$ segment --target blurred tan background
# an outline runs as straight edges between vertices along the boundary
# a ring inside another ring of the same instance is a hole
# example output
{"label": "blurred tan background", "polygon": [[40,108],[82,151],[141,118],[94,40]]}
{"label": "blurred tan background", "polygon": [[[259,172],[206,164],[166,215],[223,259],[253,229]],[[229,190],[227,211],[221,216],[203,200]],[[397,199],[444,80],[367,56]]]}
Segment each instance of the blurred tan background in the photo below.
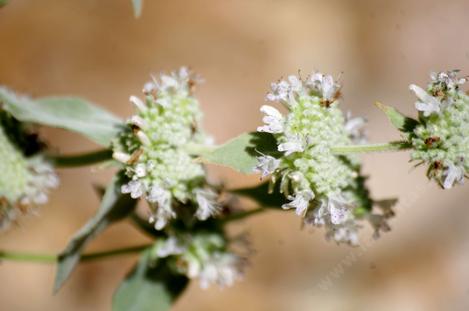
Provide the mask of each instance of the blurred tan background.
{"label": "blurred tan background", "polygon": [[[262,104],[270,82],[301,69],[305,74],[314,69],[335,74],[343,73],[344,108],[369,119],[370,141],[377,142],[398,138],[398,134],[372,104],[377,100],[396,106],[405,113],[414,114],[413,97],[408,90],[409,83],[424,84],[430,71],[458,68],[469,74],[469,1],[355,1],[235,0],[218,1],[146,0],[141,19],[133,19],[130,0],[83,0],[79,1],[47,0],[13,0],[0,11],[0,83],[34,96],[74,94],[94,101],[123,117],[130,115],[129,95],[138,94],[150,73],[189,65],[207,80],[196,90],[206,115],[205,127],[220,142],[256,127],[261,117],[258,108]],[[300,230],[299,219],[292,214],[275,212],[258,216],[233,228],[234,233],[248,228],[257,251],[244,281],[230,289],[202,291],[194,282],[173,310],[299,310],[469,310],[469,233],[468,186],[444,192],[426,181],[423,169],[411,170],[406,153],[363,156],[365,172],[374,174],[369,183],[375,197],[400,196],[401,202],[397,208],[397,216],[392,222],[393,231],[376,242],[369,241],[369,231],[362,237],[367,250],[339,247],[324,240],[323,231]],[[135,255],[82,264],[59,294],[52,296],[53,265],[0,262],[0,310],[109,310],[112,292],[136,260]],[[53,194],[50,204],[42,208],[37,215],[22,219],[19,227],[0,236],[0,249],[57,253],[64,247],[70,237],[95,212],[98,202],[89,182],[105,183],[111,173],[85,168],[60,171],[63,188]],[[140,244],[147,240],[129,224],[123,223],[111,228],[91,244],[88,251]],[[79,137],[59,130],[44,129],[43,133],[54,147],[63,152],[86,151],[96,147]],[[213,176],[225,179],[230,186],[255,184],[256,177],[245,177],[225,169],[212,168]]]}

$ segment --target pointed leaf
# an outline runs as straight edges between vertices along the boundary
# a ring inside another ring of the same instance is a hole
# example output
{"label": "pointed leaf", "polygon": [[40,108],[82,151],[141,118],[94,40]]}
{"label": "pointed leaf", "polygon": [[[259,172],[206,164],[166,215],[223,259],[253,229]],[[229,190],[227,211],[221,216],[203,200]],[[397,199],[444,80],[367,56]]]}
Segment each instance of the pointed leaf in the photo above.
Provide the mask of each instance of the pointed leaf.
{"label": "pointed leaf", "polygon": [[59,255],[57,271],[55,280],[54,291],[58,291],[62,285],[68,278],[79,261],[83,250],[87,243],[111,224],[115,222],[123,219],[129,215],[134,209],[137,201],[130,198],[130,196],[122,194],[120,189],[122,184],[122,179],[116,176],[107,188],[105,192],[99,209],[95,215],[75,234],[63,252]]}
{"label": "pointed leaf", "polygon": [[205,154],[201,157],[202,161],[210,163],[222,165],[230,167],[242,173],[252,173],[257,163],[257,157],[263,154],[267,154],[274,155],[278,153],[277,146],[275,138],[272,134],[266,133],[252,132],[254,133],[246,133],[239,136],[216,148],[212,151]]}
{"label": "pointed leaf", "polygon": [[411,132],[418,125],[418,121],[412,118],[406,116],[401,113],[396,109],[390,106],[385,105],[379,102],[376,102],[376,106],[380,109],[385,113],[389,120],[399,131],[404,132]]}
{"label": "pointed leaf", "polygon": [[143,7],[143,0],[132,0],[132,2],[134,13],[135,18],[139,18],[141,16]]}
{"label": "pointed leaf", "polygon": [[24,97],[17,96],[6,88],[0,87],[0,104],[17,119],[24,122],[30,122],[64,129],[76,132],[86,137],[103,146],[109,146],[112,139],[116,136],[123,122],[118,118],[105,110],[92,104],[84,99],[69,97],[52,97],[35,100]]}
{"label": "pointed leaf", "polygon": [[112,310],[115,311],[165,311],[169,310],[174,302],[183,292],[189,281],[185,276],[172,272],[168,266],[166,260],[161,260],[156,263],[151,261],[151,255],[149,250],[142,253],[142,256],[137,264],[115,292],[113,297]]}

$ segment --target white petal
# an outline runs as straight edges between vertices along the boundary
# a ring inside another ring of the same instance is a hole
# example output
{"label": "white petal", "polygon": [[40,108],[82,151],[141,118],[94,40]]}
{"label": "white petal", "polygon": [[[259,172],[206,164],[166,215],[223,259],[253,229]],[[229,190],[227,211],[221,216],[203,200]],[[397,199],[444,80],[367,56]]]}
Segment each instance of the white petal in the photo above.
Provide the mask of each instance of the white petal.
{"label": "white petal", "polygon": [[132,157],[128,154],[123,152],[119,152],[117,151],[113,153],[113,158],[118,161],[122,163],[127,163],[131,158]]}
{"label": "white petal", "polygon": [[147,146],[151,145],[151,142],[147,135],[142,131],[141,130],[136,133],[138,134],[136,134],[139,140],[142,144]]}
{"label": "white petal", "polygon": [[303,152],[304,150],[304,148],[302,144],[299,140],[292,139],[291,141],[288,141],[279,145],[278,147],[278,151],[285,152],[286,157],[287,156],[295,152]]}
{"label": "white petal", "polygon": [[263,105],[262,107],[261,105],[260,111],[269,116],[272,116],[278,119],[280,119],[283,117],[281,113],[275,108],[269,105]]}
{"label": "white petal", "polygon": [[147,111],[147,106],[143,103],[144,102],[137,97],[135,96],[130,96],[130,102],[138,109],[143,112]]}
{"label": "white petal", "polygon": [[280,160],[275,158],[271,156],[261,156],[257,158],[258,162],[258,163],[254,169],[255,172],[257,172],[261,173],[262,178],[266,177],[268,175],[272,174],[278,167],[280,163]]}
{"label": "white petal", "polygon": [[146,121],[141,117],[137,115],[135,115],[131,117],[129,121],[131,124],[135,125],[140,128],[143,129],[145,129],[147,125]]}

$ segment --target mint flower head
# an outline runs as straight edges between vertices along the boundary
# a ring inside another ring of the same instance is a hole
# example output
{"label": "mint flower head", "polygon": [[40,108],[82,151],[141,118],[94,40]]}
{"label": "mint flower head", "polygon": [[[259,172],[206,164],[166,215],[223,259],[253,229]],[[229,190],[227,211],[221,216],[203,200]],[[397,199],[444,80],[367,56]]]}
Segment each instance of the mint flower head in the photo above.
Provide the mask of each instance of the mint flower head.
{"label": "mint flower head", "polygon": [[228,249],[228,242],[222,234],[214,232],[208,233],[200,233],[172,235],[164,239],[159,240],[154,246],[153,251],[155,258],[168,258],[173,269],[183,274],[192,279],[198,279],[201,288],[205,289],[212,285],[216,285],[222,288],[231,286],[243,277],[248,261],[246,256],[249,251],[247,241],[243,240],[238,241],[239,246],[246,254],[239,255]]}
{"label": "mint flower head", "polygon": [[127,121],[128,125],[113,143],[114,158],[124,164],[126,174],[130,181],[122,187],[122,192],[130,194],[132,198],[145,198],[153,212],[149,220],[154,223],[156,230],[163,229],[170,220],[177,217],[177,207],[184,205],[188,208],[195,205],[194,216],[200,220],[205,220],[219,212],[220,208],[217,192],[207,184],[204,168],[201,163],[196,163],[187,150],[187,146],[191,144],[209,144],[210,140],[202,131],[200,125],[202,114],[197,100],[191,93],[197,79],[184,67],[177,71],[167,74],[163,74],[149,82],[143,87],[144,101],[134,96],[130,97],[130,101],[136,108],[136,114]]}
{"label": "mint flower head", "polygon": [[358,230],[361,226],[358,221],[367,218],[376,230],[377,235],[381,231],[390,229],[386,223],[387,217],[371,213],[373,203],[364,184],[364,179],[360,174],[360,164],[357,158],[353,156],[335,155],[331,147],[365,142],[363,127],[364,119],[345,116],[339,108],[340,85],[332,76],[319,73],[314,73],[305,79],[295,76],[290,76],[286,79],[273,84],[265,100],[281,103],[289,112],[285,115],[271,105],[262,105],[261,110],[265,115],[263,119],[265,124],[256,129],[260,132],[272,133],[277,142],[278,154],[260,155],[255,170],[265,177],[271,174],[271,184],[279,183],[281,191],[290,202],[283,205],[283,209],[294,209],[297,215],[303,217],[306,223],[327,228],[326,237],[339,243],[358,244]]}
{"label": "mint flower head", "polygon": [[25,126],[14,119],[6,112],[0,110],[0,172],[0,230],[8,228],[17,218],[19,214],[25,213],[34,208],[47,202],[50,189],[57,187],[59,182],[51,164],[47,162],[40,152],[41,146],[35,135],[30,134],[25,130]]}
{"label": "mint flower head", "polygon": [[460,86],[467,82],[467,78],[457,78],[457,70],[447,72],[431,73],[431,81],[425,90],[415,85],[410,85],[410,89],[414,92],[418,99],[415,106],[419,113],[419,121],[413,130],[407,133],[407,138],[412,145],[413,151],[411,155],[412,160],[427,164],[428,168],[427,175],[445,189],[449,189],[456,184],[462,184],[469,171],[469,96],[461,90]]}

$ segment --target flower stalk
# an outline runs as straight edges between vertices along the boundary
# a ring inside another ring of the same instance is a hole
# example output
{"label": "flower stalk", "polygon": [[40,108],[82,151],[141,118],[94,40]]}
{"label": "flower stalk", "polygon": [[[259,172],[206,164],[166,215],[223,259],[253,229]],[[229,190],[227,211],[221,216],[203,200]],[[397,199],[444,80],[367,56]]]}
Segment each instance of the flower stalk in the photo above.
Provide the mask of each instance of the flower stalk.
{"label": "flower stalk", "polygon": [[334,154],[339,155],[359,153],[385,152],[406,150],[411,149],[411,145],[407,142],[403,141],[392,141],[394,142],[372,144],[354,145],[335,146],[331,147],[331,150]]}
{"label": "flower stalk", "polygon": [[[17,261],[27,262],[44,263],[56,263],[61,255],[49,254],[43,254],[29,253],[9,251],[0,251],[0,260]],[[136,246],[105,251],[95,252],[82,255],[80,261],[84,262],[98,259],[102,259],[115,256],[137,253],[139,253],[149,247],[151,247],[151,244],[145,244],[147,245]]]}

